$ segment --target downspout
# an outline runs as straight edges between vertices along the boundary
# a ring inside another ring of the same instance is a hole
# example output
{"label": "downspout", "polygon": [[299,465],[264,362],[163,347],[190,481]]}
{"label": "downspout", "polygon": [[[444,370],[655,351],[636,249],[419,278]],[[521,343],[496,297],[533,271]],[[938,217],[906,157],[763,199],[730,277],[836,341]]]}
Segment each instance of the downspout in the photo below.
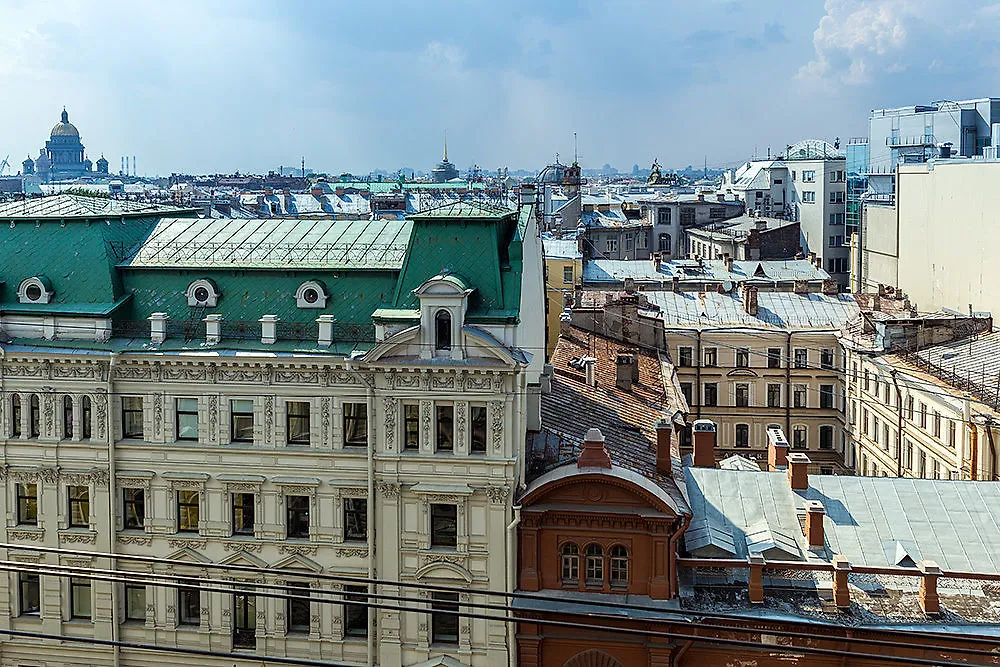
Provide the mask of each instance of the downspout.
{"label": "downspout", "polygon": [[[367,579],[375,579],[376,568],[375,563],[376,526],[375,521],[375,507],[376,503],[374,479],[374,430],[371,426],[374,422],[375,404],[374,384],[368,384],[365,377],[359,372],[352,361],[348,359],[345,364],[346,370],[355,374],[366,387],[366,408],[370,426],[367,430],[367,494],[368,500],[366,504],[367,538]],[[367,649],[367,665],[371,666],[375,665],[375,634],[372,622],[376,620],[372,613],[368,613]],[[369,584],[369,594],[380,592],[376,584]],[[374,586],[376,591],[370,590]]]}
{"label": "downspout", "polygon": [[789,329],[786,334],[785,369],[786,390],[785,395],[785,429],[786,437],[791,434],[791,407],[793,395],[791,382],[792,352],[791,341],[792,337],[792,333]]}
{"label": "downspout", "polygon": [[994,439],[992,431],[993,423],[992,417],[987,416],[985,427],[988,443],[990,448],[991,458],[988,469],[988,481],[996,481],[996,451]]}
{"label": "downspout", "polygon": [[979,449],[978,444],[978,427],[970,420],[965,424],[969,434],[970,448],[970,477],[972,481],[978,481],[978,453]]}
{"label": "downspout", "polygon": [[[106,389],[107,393],[107,432],[109,479],[109,485],[108,516],[109,520],[108,541],[108,553],[115,554],[117,525],[116,518],[116,454],[112,416],[113,379],[118,356],[116,352],[111,352],[110,356]],[[120,667],[120,633],[118,596],[118,585],[113,583],[111,587],[111,594],[112,638],[115,643],[113,647],[113,667]],[[110,566],[113,571],[118,570],[118,560],[112,556]]]}
{"label": "downspout", "polygon": [[891,368],[890,373],[896,392],[897,414],[897,470],[896,477],[903,477],[903,438],[905,425],[903,418],[903,405],[902,396],[898,381],[897,375],[898,371],[894,368]]}
{"label": "downspout", "polygon": [[680,528],[671,536],[668,542],[671,576],[669,580],[668,593],[669,600],[679,595],[679,574],[677,570],[677,557],[678,559],[677,547],[679,540],[689,526],[691,521],[691,516],[684,514],[681,518]]}
{"label": "downspout", "polygon": [[[517,585],[516,578],[517,564],[515,547],[517,543],[516,534],[521,518],[521,505],[512,506],[513,518],[506,528],[507,583],[507,592],[515,591]],[[509,667],[517,667],[517,652],[516,621],[511,621],[508,625],[508,647]]]}
{"label": "downspout", "polygon": [[702,412],[702,406],[703,390],[701,378],[702,356],[701,335],[702,331],[700,328],[696,330],[696,385],[697,389],[696,412],[696,418],[701,420]]}

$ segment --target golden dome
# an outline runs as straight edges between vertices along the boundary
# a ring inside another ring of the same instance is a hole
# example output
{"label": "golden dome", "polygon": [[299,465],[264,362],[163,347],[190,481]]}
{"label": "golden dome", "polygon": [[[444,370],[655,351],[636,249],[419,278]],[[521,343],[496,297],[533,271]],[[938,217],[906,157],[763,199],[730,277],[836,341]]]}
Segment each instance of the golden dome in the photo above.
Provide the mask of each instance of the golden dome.
{"label": "golden dome", "polygon": [[51,137],[53,138],[58,136],[67,137],[80,137],[79,133],[76,127],[68,121],[68,112],[64,109],[61,118],[61,122],[54,126],[51,132]]}

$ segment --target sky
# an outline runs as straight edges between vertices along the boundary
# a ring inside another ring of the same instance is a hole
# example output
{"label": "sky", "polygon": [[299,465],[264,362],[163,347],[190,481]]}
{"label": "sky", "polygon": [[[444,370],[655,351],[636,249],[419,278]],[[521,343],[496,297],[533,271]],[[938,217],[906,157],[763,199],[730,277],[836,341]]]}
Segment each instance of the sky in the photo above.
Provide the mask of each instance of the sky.
{"label": "sky", "polygon": [[1000,3],[989,0],[655,0],[447,1],[341,2],[337,0],[232,1],[0,0],[0,160],[8,153],[16,166],[29,154],[36,156],[65,105],[93,161],[103,154],[117,171],[122,155],[136,156],[141,174],[260,172],[301,163],[316,171],[364,173],[376,168],[430,169],[440,158],[443,132],[447,131],[450,159],[461,168],[538,168],[556,159],[571,160],[575,131],[583,167],[648,165],[656,158],[667,168],[731,165],[806,138],[834,139],[866,134],[869,109],[1000,95]]}

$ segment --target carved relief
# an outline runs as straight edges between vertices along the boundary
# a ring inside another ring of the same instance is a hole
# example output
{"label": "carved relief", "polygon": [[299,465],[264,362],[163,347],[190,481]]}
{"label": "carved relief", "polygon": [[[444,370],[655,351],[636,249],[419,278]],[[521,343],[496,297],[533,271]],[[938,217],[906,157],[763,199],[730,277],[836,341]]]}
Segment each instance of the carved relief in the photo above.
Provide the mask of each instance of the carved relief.
{"label": "carved relief", "polygon": [[44,483],[53,484],[57,483],[59,476],[59,472],[57,467],[46,467],[38,470],[38,476]]}
{"label": "carved relief", "polygon": [[148,489],[150,484],[150,479],[142,477],[122,477],[117,477],[117,482],[120,487],[133,488],[141,488]]}
{"label": "carved relief", "polygon": [[360,384],[360,380],[353,374],[348,372],[334,371],[330,375],[330,379],[336,384],[346,384],[355,385]]}
{"label": "carved relief", "polygon": [[107,396],[104,394],[95,394],[92,398],[92,402],[96,418],[96,438],[103,439],[107,437]]}
{"label": "carved relief", "polygon": [[158,393],[153,396],[153,414],[154,438],[160,438],[162,434],[163,422],[163,398],[161,394]]}
{"label": "carved relief", "polygon": [[119,365],[115,367],[115,379],[122,380],[149,380],[153,379],[152,367],[148,365],[130,365]]}
{"label": "carved relief", "polygon": [[71,543],[95,544],[97,539],[97,532],[90,533],[60,532],[58,536],[60,543]]}
{"label": "carved relief", "polygon": [[385,439],[387,451],[393,451],[393,447],[395,442],[396,428],[396,416],[398,404],[398,400],[392,397],[384,397],[384,413]]}
{"label": "carved relief", "polygon": [[492,504],[496,505],[500,505],[504,504],[508,495],[509,491],[508,487],[504,486],[490,486],[485,489],[487,496]]}
{"label": "carved relief", "polygon": [[445,375],[435,375],[431,376],[430,389],[451,389],[455,388],[455,376],[451,374]]}
{"label": "carved relief", "polygon": [[302,555],[315,555],[318,550],[318,546],[308,545],[300,545],[283,543],[279,545],[279,552],[283,554]]}
{"label": "carved relief", "polygon": [[100,368],[96,366],[76,364],[57,364],[52,367],[52,377],[55,379],[91,379],[100,377]]}
{"label": "carved relief", "polygon": [[336,553],[337,557],[344,558],[362,558],[368,555],[368,548],[337,548]]}
{"label": "carved relief", "polygon": [[219,409],[217,396],[211,395],[208,400],[209,437],[209,442],[214,443],[218,441],[218,413]]}
{"label": "carved relief", "polygon": [[40,542],[44,541],[44,530],[8,530],[7,534],[9,539],[16,542]]}
{"label": "carved relief", "polygon": [[222,368],[217,371],[217,382],[256,384],[263,382],[264,378],[260,369],[248,368],[234,368],[230,369]]}
{"label": "carved relief", "polygon": [[44,433],[49,436],[54,436],[55,432],[54,407],[53,402],[53,396],[47,393],[42,396],[42,409],[43,415]]}
{"label": "carved relief", "polygon": [[456,443],[465,443],[466,418],[467,404],[464,402],[457,402],[455,408]]}
{"label": "carved relief", "polygon": [[266,396],[264,399],[264,440],[266,444],[270,444],[272,440],[273,434],[274,414],[273,416],[274,406],[274,400],[272,396]]}
{"label": "carved relief", "polygon": [[195,381],[204,381],[207,377],[207,369],[199,366],[167,366],[162,369],[162,376],[163,380],[190,382]]}
{"label": "carved relief", "polygon": [[378,481],[376,485],[378,492],[388,499],[397,498],[400,493],[400,485],[396,483]]}
{"label": "carved relief", "polygon": [[502,401],[493,401],[490,403],[491,425],[492,429],[494,450],[499,453],[502,449],[503,441],[504,405]]}
{"label": "carved relief", "polygon": [[207,540],[201,539],[168,539],[168,547],[175,549],[185,548],[194,549],[204,549],[207,543]]}
{"label": "carved relief", "polygon": [[274,379],[275,383],[310,384],[319,384],[320,376],[318,372],[314,371],[284,370],[275,370]]}
{"label": "carved relief", "polygon": [[35,364],[7,364],[4,368],[4,374],[8,377],[42,377],[42,371],[41,367]]}
{"label": "carved relief", "polygon": [[324,446],[330,441],[331,412],[331,400],[327,397],[321,398],[321,441]]}
{"label": "carved relief", "polygon": [[239,552],[258,553],[262,551],[263,545],[257,542],[224,542],[223,545],[224,550],[228,552]]}
{"label": "carved relief", "polygon": [[423,435],[423,441],[427,443],[431,443],[431,433],[432,419],[433,403],[430,401],[420,401],[420,412],[421,428]]}
{"label": "carved relief", "polygon": [[152,537],[141,535],[117,535],[116,539],[119,544],[128,545],[145,546],[147,547],[152,545]]}
{"label": "carved relief", "polygon": [[468,556],[464,554],[452,554],[430,553],[421,554],[421,563],[423,567],[430,564],[439,562],[460,565],[464,565]]}

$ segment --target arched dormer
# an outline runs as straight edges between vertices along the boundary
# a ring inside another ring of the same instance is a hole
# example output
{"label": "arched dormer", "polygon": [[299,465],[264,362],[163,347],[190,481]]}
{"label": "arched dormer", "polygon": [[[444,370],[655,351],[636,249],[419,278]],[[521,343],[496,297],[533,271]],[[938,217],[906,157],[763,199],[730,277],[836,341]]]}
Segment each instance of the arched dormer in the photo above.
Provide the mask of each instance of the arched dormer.
{"label": "arched dormer", "polygon": [[17,293],[19,302],[23,304],[45,304],[50,303],[53,293],[51,282],[44,276],[39,275],[28,278],[21,282],[18,288]]}
{"label": "arched dormer", "polygon": [[319,281],[312,280],[304,282],[299,286],[294,295],[297,307],[301,309],[322,309],[326,307],[328,294],[324,284]]}
{"label": "arched dormer", "polygon": [[421,358],[438,358],[465,359],[462,332],[468,307],[468,297],[474,290],[460,275],[451,273],[442,273],[429,279],[414,291],[420,302]]}
{"label": "arched dormer", "polygon": [[217,306],[218,300],[221,295],[216,284],[212,280],[206,279],[199,279],[191,283],[186,291],[186,296],[189,307],[208,307],[213,308]]}

